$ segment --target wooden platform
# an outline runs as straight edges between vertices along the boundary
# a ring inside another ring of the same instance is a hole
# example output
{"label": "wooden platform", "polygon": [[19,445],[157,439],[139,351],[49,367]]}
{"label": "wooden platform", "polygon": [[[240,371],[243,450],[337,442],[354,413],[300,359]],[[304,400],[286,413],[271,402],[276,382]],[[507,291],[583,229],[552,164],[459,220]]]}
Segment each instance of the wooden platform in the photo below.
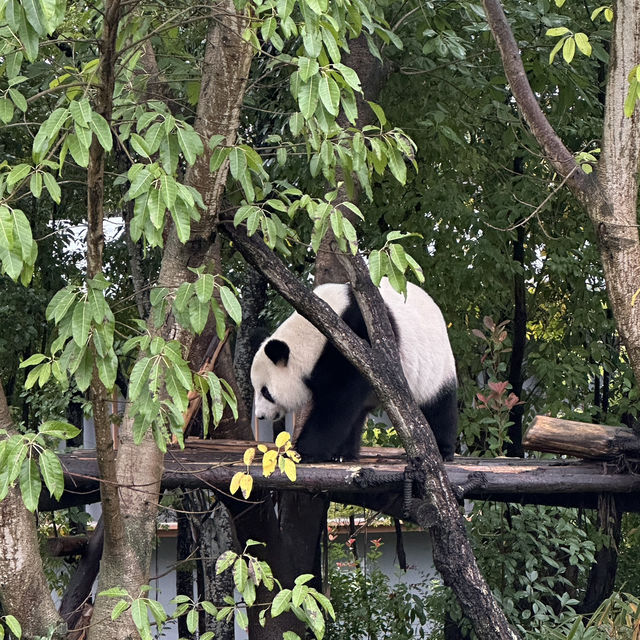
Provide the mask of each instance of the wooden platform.
{"label": "wooden platform", "polygon": [[[596,508],[599,493],[612,493],[619,497],[620,508],[627,511],[640,511],[640,474],[633,472],[629,464],[609,461],[589,461],[570,459],[486,459],[458,457],[445,465],[450,480],[459,496],[469,499],[522,503],[533,503]],[[325,491],[334,501],[361,504],[384,497],[401,499],[403,488],[402,474],[405,464],[404,451],[400,449],[378,448],[363,448],[359,461],[343,463],[299,464],[297,481],[293,483],[278,471],[264,479],[260,465],[253,465],[250,470],[256,488],[317,492]],[[257,443],[241,441],[207,441],[188,439],[185,449],[170,449],[165,458],[163,488],[215,488],[226,493],[233,474],[246,468],[241,461],[244,450]],[[78,450],[61,457],[65,472],[65,493],[60,503],[54,503],[43,493],[42,510],[98,501],[97,466],[94,450]]]}

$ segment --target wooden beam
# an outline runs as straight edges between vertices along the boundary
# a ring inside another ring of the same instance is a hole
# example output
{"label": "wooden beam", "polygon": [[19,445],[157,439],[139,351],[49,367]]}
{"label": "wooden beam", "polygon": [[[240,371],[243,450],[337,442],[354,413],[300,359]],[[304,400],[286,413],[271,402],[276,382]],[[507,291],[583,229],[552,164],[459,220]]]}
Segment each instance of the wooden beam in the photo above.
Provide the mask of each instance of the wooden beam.
{"label": "wooden beam", "polygon": [[[595,506],[599,493],[612,493],[619,497],[624,510],[640,511],[640,475],[620,470],[616,464],[592,461],[566,460],[505,459],[458,458],[444,465],[459,498],[488,499],[509,502],[522,502],[571,506]],[[402,497],[405,459],[401,449],[363,448],[360,460],[347,463],[298,464],[296,483],[292,483],[278,471],[268,478],[264,477],[260,465],[251,465],[250,470],[256,487],[275,490],[329,492],[332,499],[359,504],[365,501],[386,502],[394,496]],[[185,450],[171,448],[166,456],[162,485],[164,489],[183,488],[215,488],[228,492],[230,480],[237,471],[243,471],[247,468],[241,461],[243,451],[257,443],[241,441],[206,441],[188,438]],[[73,499],[77,505],[95,500],[97,485],[97,467],[94,451],[78,450],[61,456],[65,473],[65,505]],[[57,504],[43,497],[41,504],[43,510],[59,508]]]}
{"label": "wooden beam", "polygon": [[632,458],[640,458],[640,439],[632,430],[625,427],[618,427],[587,423],[544,416],[537,416],[525,434],[523,444],[526,449],[590,459],[614,459],[623,455]]}

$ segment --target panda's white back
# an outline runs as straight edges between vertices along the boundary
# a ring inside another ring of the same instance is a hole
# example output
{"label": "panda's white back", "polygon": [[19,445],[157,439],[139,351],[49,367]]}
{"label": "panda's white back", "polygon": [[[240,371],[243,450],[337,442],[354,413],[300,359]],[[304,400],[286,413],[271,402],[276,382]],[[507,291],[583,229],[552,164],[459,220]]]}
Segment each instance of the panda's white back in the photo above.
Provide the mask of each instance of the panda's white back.
{"label": "panda's white back", "polygon": [[419,405],[431,399],[441,390],[444,383],[455,381],[455,362],[448,338],[446,323],[438,306],[426,292],[411,283],[407,283],[407,298],[395,291],[385,277],[380,287],[382,297],[393,317],[403,370],[411,391]]}

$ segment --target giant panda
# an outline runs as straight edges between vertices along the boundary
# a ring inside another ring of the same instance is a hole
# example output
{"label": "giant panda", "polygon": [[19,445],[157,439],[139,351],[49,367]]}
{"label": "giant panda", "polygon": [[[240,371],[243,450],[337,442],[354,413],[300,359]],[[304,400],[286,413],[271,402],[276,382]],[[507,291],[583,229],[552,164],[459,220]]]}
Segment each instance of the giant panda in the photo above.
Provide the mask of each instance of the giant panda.
{"label": "giant panda", "polygon": [[[293,313],[260,346],[252,362],[251,373],[256,417],[277,420],[286,413],[304,410],[307,415],[295,446],[305,462],[338,459],[354,459],[358,455],[363,427],[367,415],[378,403],[369,383],[310,322],[297,313]],[[457,430],[457,383],[454,359],[448,338],[446,324],[439,308],[428,294],[413,284],[408,283],[406,299],[394,290],[387,279],[382,279],[380,289],[398,345],[402,367],[413,396],[433,430],[443,460],[452,460]],[[368,339],[366,325],[349,284],[330,284],[319,285],[313,292],[328,304],[359,337]]]}

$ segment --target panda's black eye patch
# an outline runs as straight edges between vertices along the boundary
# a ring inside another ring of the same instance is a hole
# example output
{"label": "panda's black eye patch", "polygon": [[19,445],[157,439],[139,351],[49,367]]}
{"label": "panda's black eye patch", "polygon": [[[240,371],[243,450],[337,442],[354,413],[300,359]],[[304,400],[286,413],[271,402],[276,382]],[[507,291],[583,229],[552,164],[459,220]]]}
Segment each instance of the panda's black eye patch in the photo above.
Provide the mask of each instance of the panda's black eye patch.
{"label": "panda's black eye patch", "polygon": [[269,402],[275,404],[275,401],[271,395],[267,387],[264,385],[261,389],[261,393],[264,398]]}

